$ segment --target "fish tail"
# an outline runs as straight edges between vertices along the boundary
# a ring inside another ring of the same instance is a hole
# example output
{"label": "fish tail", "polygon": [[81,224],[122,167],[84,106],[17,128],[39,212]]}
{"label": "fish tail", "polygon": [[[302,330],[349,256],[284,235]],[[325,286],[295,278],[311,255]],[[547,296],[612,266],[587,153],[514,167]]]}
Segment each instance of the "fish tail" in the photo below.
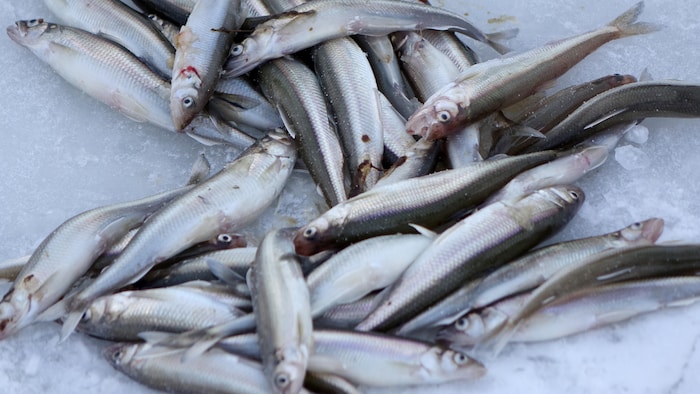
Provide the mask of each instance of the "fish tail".
{"label": "fish tail", "polygon": [[609,25],[618,29],[620,37],[623,37],[648,33],[660,30],[663,26],[658,24],[643,22],[636,22],[639,16],[642,12],[644,8],[644,2],[641,1],[622,14],[612,21]]}
{"label": "fish tail", "polygon": [[486,34],[486,42],[497,52],[502,55],[512,51],[512,49],[500,43],[500,41],[504,41],[516,37],[519,32],[519,28],[512,28],[514,29],[509,29],[492,33]]}
{"label": "fish tail", "polygon": [[79,308],[81,309],[74,310],[69,313],[64,320],[63,326],[62,326],[60,342],[64,342],[75,330],[77,326],[81,320],[84,313],[84,308]]}

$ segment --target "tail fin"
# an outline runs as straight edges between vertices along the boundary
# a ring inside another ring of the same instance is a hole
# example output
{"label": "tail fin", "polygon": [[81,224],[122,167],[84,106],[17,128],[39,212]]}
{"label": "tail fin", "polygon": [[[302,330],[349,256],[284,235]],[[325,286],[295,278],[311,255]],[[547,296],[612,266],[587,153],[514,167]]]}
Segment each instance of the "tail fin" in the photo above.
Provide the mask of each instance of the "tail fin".
{"label": "tail fin", "polygon": [[664,26],[657,24],[642,22],[636,22],[644,7],[644,2],[641,1],[609,23],[609,25],[617,28],[620,33],[620,37],[623,37],[648,33],[660,30]]}
{"label": "tail fin", "polygon": [[512,51],[510,48],[500,43],[499,41],[504,41],[516,37],[519,32],[519,28],[512,28],[514,29],[509,29],[492,33],[486,34],[486,43],[490,46],[500,54],[502,55]]}

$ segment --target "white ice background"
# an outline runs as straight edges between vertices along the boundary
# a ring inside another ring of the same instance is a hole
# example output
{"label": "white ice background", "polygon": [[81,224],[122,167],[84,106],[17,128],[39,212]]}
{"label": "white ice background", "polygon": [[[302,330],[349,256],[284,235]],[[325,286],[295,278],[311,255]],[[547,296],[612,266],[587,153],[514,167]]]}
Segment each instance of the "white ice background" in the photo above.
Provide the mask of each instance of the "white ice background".
{"label": "white ice background", "polygon": [[[129,200],[181,185],[186,180],[191,164],[199,152],[206,152],[216,171],[236,154],[229,147],[205,147],[185,137],[133,122],[67,84],[39,59],[4,35],[0,39],[0,153],[0,261],[30,253],[49,232],[71,216],[97,206]],[[498,358],[483,360],[490,372],[479,381],[435,387],[434,392],[520,393],[692,393],[700,388],[700,349],[696,346],[700,337],[700,305],[641,316],[630,321],[560,340],[543,343],[509,345]],[[580,182],[587,199],[576,219],[556,238],[561,240],[613,231],[632,222],[656,216],[667,221],[662,241],[700,242],[700,120],[652,119],[643,122],[649,129],[649,141],[640,145],[625,141],[605,165]],[[144,393],[153,392],[112,369],[100,354],[106,343],[77,334],[58,345],[59,325],[45,324],[35,325],[0,343],[0,393]],[[557,86],[563,87],[613,73],[639,74],[646,67],[654,78],[699,82],[700,1],[688,0],[674,1],[648,0],[640,20],[664,24],[664,30],[644,36],[627,38],[605,45],[561,78]],[[466,13],[473,23],[490,32],[518,26],[520,34],[507,44],[515,49],[526,49],[598,27],[633,5],[633,1],[578,1],[446,0],[446,7]],[[268,219],[287,225],[302,224],[316,213],[316,206],[307,207],[308,198],[319,199],[304,174],[294,174],[294,187],[288,188],[280,205],[271,209],[290,213],[281,217],[269,214]],[[52,18],[40,0],[16,1],[0,1],[0,20],[5,27],[20,19]]]}

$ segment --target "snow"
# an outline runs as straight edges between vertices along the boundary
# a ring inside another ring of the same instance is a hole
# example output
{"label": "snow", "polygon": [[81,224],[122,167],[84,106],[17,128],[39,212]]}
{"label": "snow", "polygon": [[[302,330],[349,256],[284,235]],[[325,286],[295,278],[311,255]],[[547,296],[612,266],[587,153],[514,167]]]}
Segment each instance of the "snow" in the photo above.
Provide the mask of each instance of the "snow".
{"label": "snow", "polygon": [[[216,170],[238,153],[229,147],[204,147],[189,138],[129,120],[67,84],[40,60],[5,36],[0,41],[1,92],[0,113],[2,138],[0,168],[0,261],[30,253],[52,229],[73,215],[93,207],[136,198],[181,185],[187,179],[190,166],[200,152],[205,152]],[[687,393],[697,391],[700,378],[695,372],[700,365],[700,305],[651,314],[605,328],[551,342],[509,345],[497,359],[483,359],[490,372],[479,381],[437,387],[433,391],[496,393],[524,392],[561,393],[629,392],[634,393]],[[586,202],[577,217],[556,239],[561,240],[604,233],[656,215],[667,221],[662,241],[700,241],[700,166],[698,121],[690,119],[649,119],[643,123],[649,130],[648,142],[639,145],[640,140],[624,141],[608,162],[578,183],[586,193]],[[113,370],[100,354],[106,343],[78,334],[58,344],[59,328],[56,324],[38,324],[0,342],[0,387],[6,393],[146,393],[153,392]],[[666,1],[648,0],[641,20],[666,25],[663,30],[649,35],[626,38],[606,45],[558,80],[560,87],[615,73],[639,75],[645,67],[655,79],[678,79],[700,83],[697,71],[700,3],[693,0]],[[515,49],[526,49],[601,26],[631,6],[633,2],[577,1],[449,0],[443,4],[468,16],[472,22],[489,32],[518,27],[521,33],[507,44]],[[266,225],[301,225],[323,206],[313,186],[303,173],[296,172],[280,203],[269,211],[265,221],[246,231],[252,241]],[[31,0],[22,2],[0,2],[0,20],[8,27],[17,19],[50,18],[42,1]]]}

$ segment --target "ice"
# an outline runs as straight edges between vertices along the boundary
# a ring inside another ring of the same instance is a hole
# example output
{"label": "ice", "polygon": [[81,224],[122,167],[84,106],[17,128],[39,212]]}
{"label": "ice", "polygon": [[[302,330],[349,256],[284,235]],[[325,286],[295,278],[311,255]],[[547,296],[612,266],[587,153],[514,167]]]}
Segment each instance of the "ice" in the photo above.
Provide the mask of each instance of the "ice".
{"label": "ice", "polygon": [[647,142],[649,135],[649,129],[642,125],[637,125],[628,130],[625,134],[625,140],[629,142],[639,144],[643,144]]}
{"label": "ice", "polygon": [[615,150],[615,160],[626,170],[638,170],[646,168],[651,164],[650,159],[644,151],[636,147],[629,145],[618,147]]}
{"label": "ice", "polygon": [[[133,199],[184,184],[196,155],[205,151],[215,171],[236,155],[235,149],[203,146],[186,137],[130,121],[70,86],[33,55],[4,36],[0,40],[1,91],[0,112],[2,138],[0,168],[0,261],[30,253],[52,229],[73,215],[96,206]],[[624,323],[551,342],[509,345],[497,359],[483,359],[490,373],[479,381],[435,387],[432,392],[510,393],[515,392],[558,393],[645,392],[695,393],[698,388],[700,304],[644,316]],[[627,170],[617,160],[610,160],[578,183],[586,193],[586,202],[576,219],[555,239],[561,240],[613,231],[632,222],[655,216],[664,218],[667,226],[661,241],[700,242],[700,130],[700,120],[648,119],[642,124],[649,129],[648,142],[641,146],[627,145],[647,155],[650,164],[644,169]],[[46,323],[33,326],[0,343],[0,386],[5,393],[155,393],[112,369],[100,352],[107,344],[76,333],[64,343],[58,343],[59,325]],[[700,3],[694,0],[665,1],[648,0],[641,20],[666,25],[663,31],[608,43],[558,80],[558,88],[614,73],[638,75],[646,67],[656,79],[675,79],[700,82],[697,72],[700,56],[696,38],[700,35]],[[450,0],[443,2],[489,32],[519,27],[519,35],[505,44],[514,49],[525,49],[593,29],[611,20],[635,2],[533,0],[529,1],[499,0],[485,2]],[[266,222],[248,230],[252,237],[270,223],[295,226],[309,219],[324,203],[300,172],[294,172],[292,188],[286,190],[279,204],[270,208]],[[18,19],[51,18],[40,0],[0,2],[0,19],[7,27]],[[295,211],[280,218],[273,212]]]}

